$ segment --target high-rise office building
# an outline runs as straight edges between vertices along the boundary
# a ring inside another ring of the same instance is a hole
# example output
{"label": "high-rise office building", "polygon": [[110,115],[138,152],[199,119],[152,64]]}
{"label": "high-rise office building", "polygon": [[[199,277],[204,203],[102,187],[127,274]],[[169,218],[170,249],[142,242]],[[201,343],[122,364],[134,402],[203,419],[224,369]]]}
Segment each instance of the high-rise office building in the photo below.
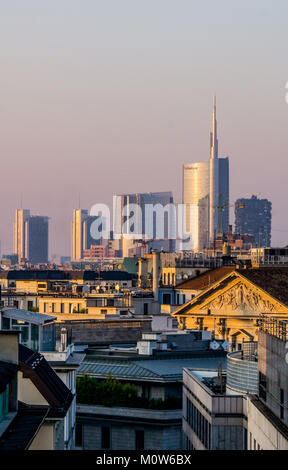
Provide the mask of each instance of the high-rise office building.
{"label": "high-rise office building", "polygon": [[[216,114],[216,99],[214,96],[212,122],[212,131],[210,137],[210,160],[207,162],[185,164],[183,170],[183,203],[186,204],[186,214],[184,231],[191,234],[191,238],[190,249],[199,250],[212,246],[217,233],[228,233],[229,221],[229,158],[218,158],[218,151],[217,123]],[[186,244],[186,249],[190,246]]]}
{"label": "high-rise office building", "polygon": [[72,243],[71,250],[71,255],[72,261],[80,260],[83,256],[83,250],[88,250],[93,245],[98,245],[102,243],[102,237],[97,240],[91,236],[91,228],[92,224],[99,216],[91,216],[88,214],[88,210],[78,209],[73,209],[72,230],[72,234],[71,239]]}
{"label": "high-rise office building", "polygon": [[48,261],[48,244],[49,218],[44,216],[30,216],[25,225],[26,251],[26,258],[32,263],[30,264],[47,263]]}
{"label": "high-rise office building", "polygon": [[169,252],[174,252],[176,244],[176,220],[174,216],[173,196],[171,191],[167,192],[158,192],[117,195],[114,199],[114,231],[116,235],[121,236],[122,253],[124,257],[129,255],[129,250],[133,249],[139,242],[146,240],[148,250],[153,250]]}
{"label": "high-rise office building", "polygon": [[29,219],[30,215],[30,210],[16,209],[14,225],[14,243],[13,245],[14,253],[17,254],[19,263],[26,258],[26,249],[25,226],[25,222]]}
{"label": "high-rise office building", "polygon": [[16,211],[14,225],[14,252],[18,257],[18,264],[22,261],[29,261],[33,264],[42,263],[48,263],[48,238],[49,226],[48,217],[42,216],[30,216],[30,210],[17,209]]}
{"label": "high-rise office building", "polygon": [[242,198],[237,200],[235,206],[235,233],[243,235],[253,235],[256,241],[256,247],[271,247],[271,231],[272,209],[272,205],[270,201],[266,199],[258,199],[257,195],[252,195],[251,198]]}

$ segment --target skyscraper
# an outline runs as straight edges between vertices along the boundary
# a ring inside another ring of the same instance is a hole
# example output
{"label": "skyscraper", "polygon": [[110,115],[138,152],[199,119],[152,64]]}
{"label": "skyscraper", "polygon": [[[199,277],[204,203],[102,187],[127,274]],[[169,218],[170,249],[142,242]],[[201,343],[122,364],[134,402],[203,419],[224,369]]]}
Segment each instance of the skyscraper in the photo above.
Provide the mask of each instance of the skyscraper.
{"label": "skyscraper", "polygon": [[91,245],[96,245],[101,243],[101,240],[95,240],[91,235],[91,226],[94,221],[99,217],[97,216],[92,216],[88,215],[88,210],[80,209],[73,209],[72,230],[72,234],[71,239],[72,243],[71,250],[71,257],[73,261],[82,259],[83,255],[83,250],[87,250],[90,249]]}
{"label": "skyscraper", "polygon": [[25,222],[29,219],[30,215],[30,210],[16,209],[14,225],[14,239],[13,248],[14,254],[17,254],[18,258],[18,263],[20,263],[22,259],[26,259],[26,247],[25,226]]}
{"label": "skyscraper", "polygon": [[216,110],[216,97],[214,97],[213,103],[212,126],[212,131],[210,135],[210,158],[208,162],[185,164],[183,168],[183,202],[186,206],[185,232],[190,232],[191,238],[190,249],[199,250],[212,246],[216,233],[228,233],[229,219],[229,158],[218,158],[218,151],[217,123]]}
{"label": "skyscraper", "polygon": [[243,235],[253,235],[256,241],[257,247],[271,247],[271,223],[272,217],[271,213],[272,209],[272,205],[270,201],[266,199],[258,199],[256,195],[252,195],[251,199],[245,198],[237,199],[235,206],[235,233]]}
{"label": "skyscraper", "polygon": [[48,261],[48,242],[49,218],[44,216],[30,216],[28,220],[25,223],[26,250],[26,258],[32,263],[30,264],[47,263]]}
{"label": "skyscraper", "polygon": [[14,253],[18,255],[18,264],[23,260],[29,261],[33,264],[42,263],[48,263],[48,237],[49,226],[48,217],[42,216],[31,216],[29,210],[17,209],[15,214],[14,231]]}
{"label": "skyscraper", "polygon": [[[175,234],[176,226],[176,221],[173,215],[173,196],[171,191],[167,192],[158,192],[116,195],[114,201],[114,230],[116,234],[121,236],[121,240],[123,256],[129,256],[129,250],[135,247],[135,241],[147,240],[148,250],[162,250],[166,252],[175,252],[176,236],[173,238],[172,234]],[[129,223],[133,218],[133,223]]]}

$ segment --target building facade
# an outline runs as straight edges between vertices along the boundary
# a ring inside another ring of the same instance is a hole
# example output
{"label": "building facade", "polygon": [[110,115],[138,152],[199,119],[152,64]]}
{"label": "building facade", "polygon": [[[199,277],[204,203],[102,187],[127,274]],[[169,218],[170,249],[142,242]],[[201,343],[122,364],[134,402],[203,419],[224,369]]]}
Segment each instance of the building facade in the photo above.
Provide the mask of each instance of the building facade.
{"label": "building facade", "polygon": [[261,320],[260,325],[260,330],[258,336],[258,358],[259,390],[258,394],[251,395],[248,400],[248,449],[253,450],[288,450],[288,408],[287,404],[288,394],[288,363],[287,358],[288,322],[280,320],[275,317],[269,317],[265,315]]}
{"label": "building facade", "polygon": [[[156,192],[152,193],[146,193],[119,195],[115,196],[114,203],[114,233],[121,237],[122,251],[122,256],[125,257],[131,255],[133,249],[141,242],[147,241],[147,251],[154,250],[169,252],[174,252],[176,240],[175,232],[176,228],[176,220],[174,216],[172,192]],[[157,207],[159,211],[157,216]]]}
{"label": "building facade", "polygon": [[247,434],[245,423],[245,405],[242,395],[230,391],[226,388],[225,381],[225,376],[216,372],[206,371],[195,371],[184,368],[183,375],[183,446],[185,450],[242,450],[246,448]]}
{"label": "building facade", "polygon": [[18,263],[25,261],[29,261],[33,264],[44,263],[48,263],[49,223],[49,218],[44,216],[31,216],[29,210],[17,209],[16,211],[14,225],[14,252],[18,257]]}
{"label": "building facade", "polygon": [[242,198],[237,200],[235,206],[235,233],[245,235],[245,234],[254,236],[257,248],[270,247],[271,245],[271,236],[272,206],[271,202],[266,199],[259,199],[253,194],[250,199]]}
{"label": "building facade", "polygon": [[96,216],[91,216],[88,214],[88,210],[80,209],[74,209],[73,212],[72,224],[71,233],[71,257],[72,261],[80,260],[83,258],[84,250],[89,250],[92,245],[98,245],[102,243],[102,239],[101,237],[97,240],[92,236],[91,231],[92,224],[100,217]]}

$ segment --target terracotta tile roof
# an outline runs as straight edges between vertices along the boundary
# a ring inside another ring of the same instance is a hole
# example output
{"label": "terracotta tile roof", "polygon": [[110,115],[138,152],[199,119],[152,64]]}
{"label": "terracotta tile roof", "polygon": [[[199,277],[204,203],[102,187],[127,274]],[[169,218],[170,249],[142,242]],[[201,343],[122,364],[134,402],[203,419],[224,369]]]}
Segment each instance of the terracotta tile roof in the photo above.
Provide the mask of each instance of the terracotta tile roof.
{"label": "terracotta tile roof", "polygon": [[235,266],[224,266],[219,268],[218,268],[207,271],[197,277],[188,280],[176,286],[176,289],[197,290],[203,290],[209,287],[210,285],[224,277],[231,272],[235,270]]}

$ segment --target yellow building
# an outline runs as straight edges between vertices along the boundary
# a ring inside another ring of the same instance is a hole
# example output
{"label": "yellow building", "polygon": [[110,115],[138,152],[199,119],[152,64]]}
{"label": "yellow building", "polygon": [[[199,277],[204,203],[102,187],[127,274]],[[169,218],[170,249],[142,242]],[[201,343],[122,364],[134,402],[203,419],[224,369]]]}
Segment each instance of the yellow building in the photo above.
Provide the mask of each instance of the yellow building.
{"label": "yellow building", "polygon": [[229,340],[233,348],[244,340],[257,340],[259,319],[262,314],[270,314],[274,317],[288,319],[288,268],[282,268],[267,268],[235,270],[213,283],[188,302],[176,309],[173,314],[178,320],[180,328],[207,330],[215,332],[215,338]]}
{"label": "yellow building", "polygon": [[121,294],[95,294],[86,296],[68,295],[50,295],[38,297],[39,313],[51,314],[57,316],[73,314],[85,315],[84,314],[92,315],[96,318],[105,318],[106,315],[126,315],[129,311],[133,312],[134,310],[131,304],[131,300],[130,296],[125,296]]}

